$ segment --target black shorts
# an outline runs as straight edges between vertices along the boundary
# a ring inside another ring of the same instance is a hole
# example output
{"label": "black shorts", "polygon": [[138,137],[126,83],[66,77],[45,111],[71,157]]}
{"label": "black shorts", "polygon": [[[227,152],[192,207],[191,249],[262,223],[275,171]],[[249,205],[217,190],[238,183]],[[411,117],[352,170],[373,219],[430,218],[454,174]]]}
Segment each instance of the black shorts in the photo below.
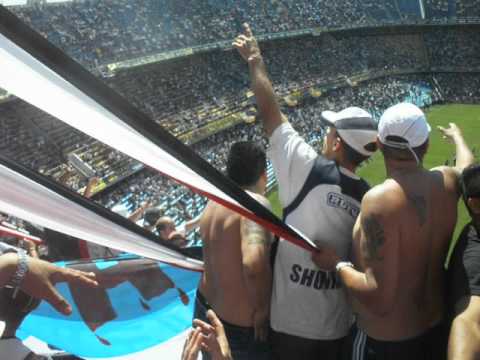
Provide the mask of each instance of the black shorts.
{"label": "black shorts", "polygon": [[[227,339],[228,339],[233,359],[236,360],[268,360],[270,357],[270,353],[269,344],[266,342],[259,342],[255,340],[253,327],[245,327],[232,324],[220,318],[224,327]],[[206,316],[207,311],[211,308],[204,296],[197,289],[194,312],[194,318],[209,322]],[[202,352],[202,356],[204,360],[212,359],[208,353]]]}
{"label": "black shorts", "polygon": [[401,341],[381,341],[371,338],[364,333],[361,329],[357,329],[353,344],[353,351],[352,360],[446,360],[448,337],[448,328],[442,323],[431,328],[423,334],[413,338]]}
{"label": "black shorts", "polygon": [[332,340],[316,340],[299,337],[275,331],[271,329],[270,334],[271,356],[271,360],[320,360],[347,360],[349,354],[351,354],[348,348],[348,337]]}

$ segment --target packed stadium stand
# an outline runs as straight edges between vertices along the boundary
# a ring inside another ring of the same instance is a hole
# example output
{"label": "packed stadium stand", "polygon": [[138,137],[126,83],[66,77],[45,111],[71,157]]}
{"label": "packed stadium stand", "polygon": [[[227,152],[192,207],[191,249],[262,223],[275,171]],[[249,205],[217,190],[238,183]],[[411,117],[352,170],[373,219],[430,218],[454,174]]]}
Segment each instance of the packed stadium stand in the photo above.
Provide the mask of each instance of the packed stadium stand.
{"label": "packed stadium stand", "polygon": [[[480,101],[480,0],[405,0],[371,1],[303,0],[299,1],[275,0],[205,0],[185,3],[173,0],[84,0],[58,3],[39,2],[9,8],[34,29],[90,70],[155,121],[187,144],[218,169],[223,171],[229,146],[233,141],[251,139],[266,142],[256,121],[256,109],[249,86],[247,67],[230,45],[244,21],[249,21],[260,40],[266,62],[284,111],[297,129],[313,144],[320,144],[322,137],[320,111],[355,105],[366,108],[377,118],[386,107],[401,101],[410,101],[424,108],[439,102],[475,103]],[[206,200],[119,152],[69,127],[47,114],[16,98],[0,92],[1,151],[9,157],[78,191],[86,186],[89,171],[102,179],[93,199],[109,208],[132,211],[147,201],[161,208],[179,225],[202,212]],[[269,186],[274,187],[273,173],[269,167]]]}

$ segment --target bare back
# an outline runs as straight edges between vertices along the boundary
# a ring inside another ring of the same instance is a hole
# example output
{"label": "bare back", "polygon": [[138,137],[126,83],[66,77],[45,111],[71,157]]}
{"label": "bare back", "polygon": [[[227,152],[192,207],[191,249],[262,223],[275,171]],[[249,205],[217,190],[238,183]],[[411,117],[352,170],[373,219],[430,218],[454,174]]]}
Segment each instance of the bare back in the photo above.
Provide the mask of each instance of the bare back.
{"label": "bare back", "polygon": [[[268,313],[268,309],[270,302],[271,280],[271,272],[268,261],[269,257],[270,233],[261,226],[220,205],[210,202],[205,210],[200,223],[200,230],[204,245],[204,263],[205,269],[201,281],[200,290],[221,319],[239,326],[249,327],[253,325],[254,313],[264,308],[264,313]],[[256,200],[267,206],[269,205],[266,198],[258,194],[250,193]]]}
{"label": "bare back", "polygon": [[363,235],[366,222],[357,220],[354,230],[354,254],[357,266],[363,270],[370,267],[377,267],[379,273],[388,273],[388,278],[383,279],[387,292],[392,299],[391,304],[383,313],[372,314],[361,307],[359,303],[355,304],[359,323],[369,336],[381,340],[401,340],[419,335],[438,323],[443,319],[445,308],[444,301],[445,297],[444,264],[457,218],[457,204],[458,198],[455,177],[451,168],[428,171],[421,169],[399,174],[373,189],[377,196],[376,212],[381,215],[384,234],[384,240],[382,257],[375,260],[371,260],[372,245]]}

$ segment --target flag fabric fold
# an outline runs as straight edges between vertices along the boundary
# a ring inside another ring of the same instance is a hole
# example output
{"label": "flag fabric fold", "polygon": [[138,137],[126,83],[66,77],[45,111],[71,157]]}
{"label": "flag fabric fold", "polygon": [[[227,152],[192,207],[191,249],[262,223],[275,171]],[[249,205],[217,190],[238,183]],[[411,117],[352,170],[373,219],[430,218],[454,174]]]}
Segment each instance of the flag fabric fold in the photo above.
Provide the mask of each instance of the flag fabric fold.
{"label": "flag fabric fold", "polygon": [[[15,166],[6,160],[0,158],[0,181],[2,185],[0,189],[0,209],[5,212],[66,234],[93,242],[100,245],[131,253],[197,271],[203,270],[203,262],[189,258],[178,251],[171,249],[154,242],[154,236],[121,216],[110,212],[99,205],[78,196],[77,200],[80,204],[42,185],[38,181],[50,182],[39,174],[35,181],[4,165]],[[63,189],[64,194],[77,195],[67,189]],[[105,217],[99,215],[99,212],[108,213]],[[56,185],[57,191],[61,191],[60,186]],[[28,169],[22,169],[28,174]],[[17,165],[18,170],[23,168]]]}
{"label": "flag fabric fold", "polygon": [[189,148],[138,110],[89,72],[24,24],[6,9],[0,5],[0,65],[2,72],[0,79],[0,86],[18,97],[50,114],[63,122],[153,168],[175,180],[265,226],[277,234],[309,250],[315,245],[286,224],[242,190]]}

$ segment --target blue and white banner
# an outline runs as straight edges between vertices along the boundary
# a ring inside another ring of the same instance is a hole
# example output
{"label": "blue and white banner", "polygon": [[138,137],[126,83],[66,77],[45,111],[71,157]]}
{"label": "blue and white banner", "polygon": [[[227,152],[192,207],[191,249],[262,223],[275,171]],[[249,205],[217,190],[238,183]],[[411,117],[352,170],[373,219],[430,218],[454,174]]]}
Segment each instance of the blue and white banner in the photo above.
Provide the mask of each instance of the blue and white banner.
{"label": "blue and white banner", "polygon": [[95,271],[99,284],[98,288],[81,287],[76,285],[58,284],[57,288],[72,305],[73,312],[69,317],[60,314],[44,301],[24,319],[17,333],[18,337],[41,353],[45,353],[45,343],[86,359],[133,359],[137,360],[150,359],[180,359],[181,352],[186,334],[191,325],[196,288],[198,284],[200,274],[153,261],[136,257],[121,257],[107,261],[101,260],[88,263],[66,264],[62,265],[85,271]]}

